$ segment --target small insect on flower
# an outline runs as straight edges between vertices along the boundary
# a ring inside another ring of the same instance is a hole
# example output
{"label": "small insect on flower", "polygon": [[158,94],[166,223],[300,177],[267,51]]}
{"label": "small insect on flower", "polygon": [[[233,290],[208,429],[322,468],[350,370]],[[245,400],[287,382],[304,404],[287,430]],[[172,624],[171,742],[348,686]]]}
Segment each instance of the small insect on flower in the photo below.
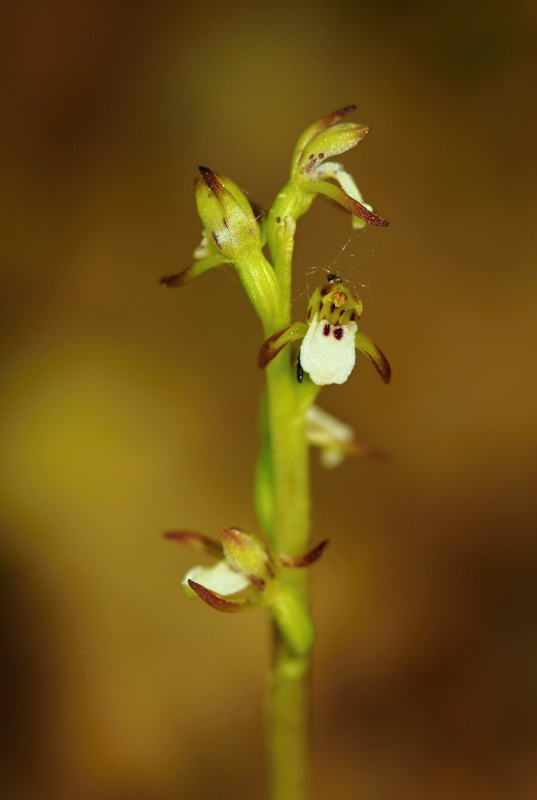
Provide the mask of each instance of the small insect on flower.
{"label": "small insect on flower", "polygon": [[297,381],[300,383],[304,382],[303,381],[304,371],[301,364],[300,358],[300,354],[298,354],[297,359],[296,369]]}

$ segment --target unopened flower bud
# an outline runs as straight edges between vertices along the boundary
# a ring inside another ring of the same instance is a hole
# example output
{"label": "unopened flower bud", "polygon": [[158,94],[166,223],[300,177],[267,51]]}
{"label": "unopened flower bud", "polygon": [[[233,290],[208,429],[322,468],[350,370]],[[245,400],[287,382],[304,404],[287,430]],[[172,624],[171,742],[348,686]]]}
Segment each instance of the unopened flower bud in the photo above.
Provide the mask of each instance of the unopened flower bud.
{"label": "unopened flower bud", "polygon": [[274,577],[274,573],[269,555],[257,537],[235,528],[221,530],[220,532],[225,558],[230,567],[238,573],[244,576],[258,588],[262,588],[267,581]]}
{"label": "unopened flower bud", "polygon": [[197,209],[205,229],[222,255],[233,263],[250,248],[260,244],[259,229],[252,209],[245,195],[230,179],[217,175],[207,168],[200,167],[201,177],[196,182],[196,199]]}

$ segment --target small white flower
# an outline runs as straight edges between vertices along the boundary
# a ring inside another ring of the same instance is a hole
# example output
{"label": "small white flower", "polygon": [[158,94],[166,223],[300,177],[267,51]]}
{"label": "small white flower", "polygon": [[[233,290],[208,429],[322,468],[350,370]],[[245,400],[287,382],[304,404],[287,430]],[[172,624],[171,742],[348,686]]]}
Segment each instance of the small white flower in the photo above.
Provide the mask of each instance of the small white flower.
{"label": "small white flower", "polygon": [[321,462],[324,467],[331,468],[338,466],[344,459],[347,454],[354,439],[354,432],[352,428],[321,409],[316,405],[312,405],[305,414],[307,436],[309,443],[320,448],[321,452]]}
{"label": "small white flower", "polygon": [[211,567],[195,566],[186,574],[182,582],[183,586],[190,592],[188,581],[191,580],[202,585],[204,587],[223,596],[231,595],[243,590],[250,586],[250,581],[246,576],[233,570],[226,561],[221,560]]}
{"label": "small white flower", "polygon": [[317,312],[311,322],[300,349],[300,362],[302,367],[309,375],[312,381],[317,385],[342,384],[347,380],[355,364],[355,336],[358,329],[356,322],[350,321],[345,324],[338,324],[332,325],[325,319],[319,320]]}

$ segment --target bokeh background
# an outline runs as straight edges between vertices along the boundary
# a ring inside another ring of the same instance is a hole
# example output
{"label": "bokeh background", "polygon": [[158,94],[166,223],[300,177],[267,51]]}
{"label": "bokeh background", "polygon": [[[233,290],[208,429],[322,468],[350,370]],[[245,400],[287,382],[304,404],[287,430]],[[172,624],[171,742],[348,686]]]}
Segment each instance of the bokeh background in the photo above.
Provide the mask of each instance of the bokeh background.
{"label": "bokeh background", "polygon": [[180,290],[161,289],[158,278],[188,267],[200,233],[192,191],[198,163],[228,174],[260,205],[269,204],[285,181],[294,140],[314,119],[351,102],[359,107],[354,119],[372,125],[368,138],[344,158],[368,200],[392,226],[352,234],[347,216],[319,198],[300,226],[296,250],[295,313],[303,314],[309,293],[328,271],[338,271],[358,288],[365,305],[363,328],[389,355],[395,377],[387,389],[363,358],[346,385],[323,390],[322,405],[356,428],[358,439],[389,451],[387,461],[354,461],[324,472],[313,454],[314,541],[329,536],[332,547],[312,572],[318,639],[314,659],[314,799],[523,800],[537,795],[536,291],[536,5],[528,0],[453,0],[444,4],[315,0],[272,4],[101,0],[4,2],[1,25],[2,356],[0,613],[1,665],[0,797],[10,800],[142,800],[263,798],[264,782],[262,719],[269,646],[267,626],[260,613],[232,619],[183,598],[179,580],[197,557],[160,537],[169,528],[185,527],[211,534],[233,523],[255,531],[250,482],[258,445],[255,429],[261,378],[255,365],[261,331],[233,273],[219,270]]}

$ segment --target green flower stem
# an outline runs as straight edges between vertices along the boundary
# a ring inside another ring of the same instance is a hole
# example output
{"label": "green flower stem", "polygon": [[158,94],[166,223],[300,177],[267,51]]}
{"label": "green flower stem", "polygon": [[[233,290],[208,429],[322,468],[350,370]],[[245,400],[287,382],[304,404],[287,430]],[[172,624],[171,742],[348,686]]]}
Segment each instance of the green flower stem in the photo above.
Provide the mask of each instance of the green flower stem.
{"label": "green flower stem", "polygon": [[278,627],[273,623],[274,641],[274,652],[271,676],[268,715],[268,754],[271,800],[305,800],[308,793],[308,685],[309,661],[308,656],[298,657],[290,653],[288,648],[282,639]]}
{"label": "green flower stem", "polygon": [[275,502],[274,529],[271,551],[286,552],[292,555],[304,552],[308,545],[310,508],[309,489],[308,449],[306,438],[304,412],[299,401],[299,385],[289,363],[289,354],[283,351],[267,366],[267,410],[273,471]]}
{"label": "green flower stem", "polygon": [[[285,619],[278,617],[278,624],[273,622],[273,652],[267,713],[268,761],[271,800],[304,800],[308,797],[309,751],[308,711],[309,705],[309,654],[291,647],[284,634]],[[268,368],[269,426],[273,434],[271,442],[275,505],[272,551],[297,554],[308,550],[310,509],[309,487],[308,450],[305,433],[303,411],[296,402],[296,390],[289,385],[293,377],[285,354],[280,354]],[[287,624],[301,629],[294,637],[306,642],[305,647],[309,649],[313,630],[308,608],[308,569],[281,569],[279,575],[283,588],[293,592],[302,612]]]}
{"label": "green flower stem", "polygon": [[[310,390],[310,381],[299,385],[287,352],[281,352],[266,368],[267,388],[264,415],[264,444],[257,480],[266,486],[261,495],[266,507],[272,505],[272,514],[264,514],[271,551],[293,555],[306,552],[309,544],[310,520],[309,460],[304,417],[306,408],[313,402],[315,393]],[[281,569],[279,577],[284,589],[291,592],[299,605],[303,622],[293,619],[293,625],[299,628],[297,639],[301,644],[300,651],[292,647],[282,631],[282,619],[273,625],[274,649],[268,708],[268,758],[272,800],[306,800],[308,789],[308,687],[309,657],[306,651],[310,647],[313,629],[308,610],[308,571],[304,569]],[[284,281],[283,296],[286,301],[288,317],[282,312],[278,323],[285,325],[290,318],[290,272],[293,238],[278,232],[275,246],[278,256],[280,287]],[[294,232],[294,220],[288,220],[283,230],[292,227]]]}
{"label": "green flower stem", "polygon": [[294,182],[290,181],[277,196],[270,210],[267,225],[267,240],[279,286],[281,316],[276,327],[283,327],[291,322],[291,270],[294,245],[294,238],[297,219],[306,212],[313,200],[314,195],[305,195]]}

